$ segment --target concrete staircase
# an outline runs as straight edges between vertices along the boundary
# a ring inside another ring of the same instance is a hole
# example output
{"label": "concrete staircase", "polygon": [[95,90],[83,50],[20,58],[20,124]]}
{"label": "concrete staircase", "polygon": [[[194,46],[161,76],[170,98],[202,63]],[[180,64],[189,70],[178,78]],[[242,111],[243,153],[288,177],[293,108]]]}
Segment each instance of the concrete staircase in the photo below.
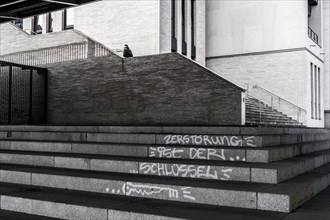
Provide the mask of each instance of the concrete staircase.
{"label": "concrete staircase", "polygon": [[263,210],[287,213],[295,209],[322,190],[330,184],[330,131],[322,129],[259,127],[142,127],[90,126],[83,127],[37,126],[0,126],[0,210],[64,219],[164,219],[201,218],[209,212],[210,219],[219,217],[219,210],[230,210],[234,213],[238,211],[257,213]]}
{"label": "concrete staircase", "polygon": [[262,102],[257,99],[250,97],[249,96],[246,100],[246,124],[249,125],[270,125],[291,126],[303,126],[302,124],[288,116],[274,109]]}

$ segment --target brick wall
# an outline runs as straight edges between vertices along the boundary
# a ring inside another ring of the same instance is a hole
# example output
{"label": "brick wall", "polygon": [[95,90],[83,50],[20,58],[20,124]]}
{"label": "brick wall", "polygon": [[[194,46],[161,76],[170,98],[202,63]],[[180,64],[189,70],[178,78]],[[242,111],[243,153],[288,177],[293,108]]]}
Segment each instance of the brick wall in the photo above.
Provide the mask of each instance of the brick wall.
{"label": "brick wall", "polygon": [[122,59],[116,56],[95,58],[46,65],[49,71],[48,123],[53,124],[64,124],[87,125],[95,124],[128,125],[155,125],[159,124],[168,125],[240,125],[242,120],[242,110],[241,97],[242,89],[230,83],[217,75],[177,54],[166,54],[124,59],[122,64]]}

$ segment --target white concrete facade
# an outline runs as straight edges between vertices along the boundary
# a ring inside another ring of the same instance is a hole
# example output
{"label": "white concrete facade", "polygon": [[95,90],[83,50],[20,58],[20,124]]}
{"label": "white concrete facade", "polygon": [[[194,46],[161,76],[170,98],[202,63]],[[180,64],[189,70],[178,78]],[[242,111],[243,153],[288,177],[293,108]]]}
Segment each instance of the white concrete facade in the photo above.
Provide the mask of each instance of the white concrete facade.
{"label": "white concrete facade", "polygon": [[[329,1],[319,0],[317,6],[312,6],[312,14],[308,18],[308,0],[299,0],[275,1],[277,0],[262,1],[229,0],[231,1],[206,1],[207,32],[206,47],[206,66],[214,71],[219,73],[228,79],[242,86],[247,83],[259,86],[281,97],[306,110],[307,114],[307,125],[311,127],[324,127],[324,112],[329,106],[329,66],[325,63],[329,62],[329,47],[326,22],[329,26],[328,7]],[[318,77],[313,82],[313,87],[311,87],[312,80],[310,70],[311,62],[320,69],[320,84]],[[309,26],[318,36],[318,44],[307,35]],[[319,86],[321,91],[315,94]],[[317,108],[313,102],[317,101]],[[319,115],[313,115],[317,111]]]}
{"label": "white concrete facade", "polygon": [[324,94],[325,108],[325,123],[326,127],[330,128],[330,1],[324,1],[323,4],[323,21],[324,19],[323,28],[323,42],[324,54],[321,55],[324,57],[324,90],[325,96]]}

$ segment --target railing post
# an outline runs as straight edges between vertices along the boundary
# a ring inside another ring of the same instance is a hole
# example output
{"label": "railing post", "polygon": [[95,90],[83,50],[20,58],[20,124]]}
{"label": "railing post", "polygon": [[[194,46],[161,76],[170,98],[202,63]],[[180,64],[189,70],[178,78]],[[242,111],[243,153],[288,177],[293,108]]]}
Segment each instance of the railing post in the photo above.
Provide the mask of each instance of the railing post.
{"label": "railing post", "polygon": [[48,111],[48,70],[46,69],[45,68],[44,73],[45,79],[44,77],[45,82],[44,89],[45,89],[44,94],[45,95],[44,100],[44,121],[45,125],[47,123]]}
{"label": "railing post", "polygon": [[260,101],[259,104],[259,123],[261,123],[261,117],[262,119],[261,112],[261,105],[262,105]]}
{"label": "railing post", "polygon": [[33,69],[31,68],[30,70],[30,74],[29,79],[30,77],[29,88],[30,89],[29,93],[30,91],[29,96],[29,120],[28,118],[29,124],[32,124],[32,103],[33,93],[32,95],[33,91]]}
{"label": "railing post", "polygon": [[274,107],[273,100],[273,96],[271,96],[271,107],[273,108]]}
{"label": "railing post", "polygon": [[12,122],[11,116],[12,114],[11,115],[12,111],[11,113],[12,99],[12,75],[13,69],[11,64],[9,67],[9,89],[8,104],[8,124],[10,125]]}
{"label": "railing post", "polygon": [[90,40],[88,40],[87,47],[87,58],[90,58],[95,57],[96,47],[96,43]]}

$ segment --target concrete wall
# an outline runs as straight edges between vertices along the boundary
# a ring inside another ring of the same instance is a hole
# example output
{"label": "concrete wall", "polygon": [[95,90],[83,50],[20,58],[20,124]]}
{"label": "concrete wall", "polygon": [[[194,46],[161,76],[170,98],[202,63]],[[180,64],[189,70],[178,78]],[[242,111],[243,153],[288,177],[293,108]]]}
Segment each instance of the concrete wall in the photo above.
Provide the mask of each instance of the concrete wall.
{"label": "concrete wall", "polygon": [[0,55],[10,54],[20,52],[40,49],[70,44],[87,42],[87,39],[71,30],[66,31],[62,32],[57,32],[40,35],[29,35],[20,29],[10,24],[7,23],[0,25],[0,31],[1,35],[0,42]]}
{"label": "concrete wall", "polygon": [[[323,83],[321,83],[320,87],[321,97],[321,101],[316,102],[321,104],[315,108],[315,104],[313,104],[314,106],[314,112],[317,111],[317,117],[322,119],[313,119],[312,115],[311,102],[312,98],[311,97],[312,94],[311,89],[311,78],[310,63],[312,63],[318,67],[321,71],[320,82],[324,82],[324,77],[323,62],[316,57],[312,53],[306,52],[306,62],[305,85],[306,94],[305,99],[308,103],[307,104],[306,109],[308,113],[308,124],[312,127],[324,127],[325,116],[324,115],[324,92],[325,88]],[[315,79],[313,80],[314,84],[314,100],[318,99],[319,98],[315,96]],[[321,108],[320,112],[318,109]],[[322,115],[319,115],[319,111],[321,114]]]}
{"label": "concrete wall", "polygon": [[216,125],[233,124],[240,125],[242,121],[242,93],[240,88],[223,79],[217,75],[177,54],[167,54],[125,59],[123,67],[121,58],[111,57],[105,57],[46,65],[49,70],[49,76],[48,119],[50,124],[101,124],[154,125],[158,124],[179,125]]}
{"label": "concrete wall", "polygon": [[323,12],[324,18],[323,22],[324,21],[323,25],[324,35],[323,45],[324,49],[324,65],[325,85],[325,94],[326,92],[325,101],[325,108],[326,110],[330,110],[330,1],[325,1],[323,2],[324,8],[324,14]]}
{"label": "concrete wall", "polygon": [[206,64],[205,56],[206,58],[206,12],[206,2],[208,1],[200,0],[196,0],[196,5],[197,9],[196,14],[197,12],[196,23],[196,61],[202,65]]}
{"label": "concrete wall", "polygon": [[160,8],[159,4],[159,0],[141,0],[137,1],[131,0],[122,1],[110,0],[92,3],[75,8],[75,29],[79,30],[112,49],[123,49],[124,44],[128,44],[132,50],[134,55],[138,55],[155,54],[159,53],[159,12]]}
{"label": "concrete wall", "polygon": [[323,30],[324,30],[323,34],[324,34],[323,38],[324,58],[324,74],[325,78],[324,82],[325,94],[325,110],[328,110],[325,112],[326,120],[326,127],[330,129],[330,1],[323,1],[323,10],[324,8],[323,15]]}
{"label": "concrete wall", "polygon": [[306,45],[307,31],[307,1],[296,1],[294,0],[280,1],[275,0],[271,1],[256,1],[233,0],[229,1],[206,1],[207,21],[207,47],[206,56],[209,57],[237,54],[266,51],[302,47]]}

